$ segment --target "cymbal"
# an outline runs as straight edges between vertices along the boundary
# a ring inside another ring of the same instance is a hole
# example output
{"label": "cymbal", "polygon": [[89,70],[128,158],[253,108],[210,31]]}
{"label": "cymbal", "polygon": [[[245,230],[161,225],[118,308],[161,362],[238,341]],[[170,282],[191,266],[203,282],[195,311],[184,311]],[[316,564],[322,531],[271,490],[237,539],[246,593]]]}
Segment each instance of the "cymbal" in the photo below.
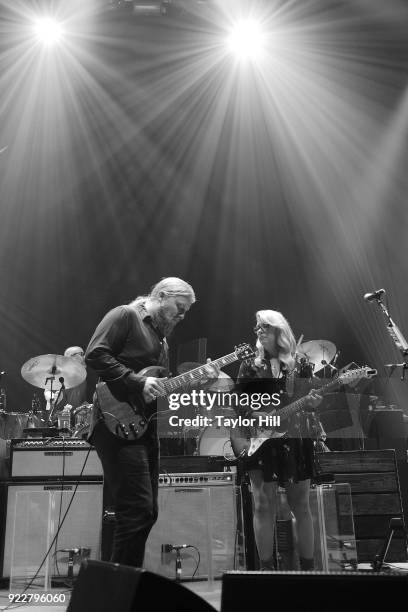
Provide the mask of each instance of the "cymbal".
{"label": "cymbal", "polygon": [[51,383],[54,390],[58,390],[61,386],[60,378],[62,377],[66,389],[72,388],[77,386],[86,379],[86,368],[74,358],[60,355],[51,354],[47,354],[31,358],[22,365],[21,374],[26,381],[34,386],[45,389],[50,389]]}
{"label": "cymbal", "polygon": [[321,362],[330,363],[336,354],[336,346],[332,342],[324,340],[312,340],[307,342],[303,343],[298,346],[298,352],[308,358],[308,359],[314,366],[314,374],[324,368],[325,364]]}

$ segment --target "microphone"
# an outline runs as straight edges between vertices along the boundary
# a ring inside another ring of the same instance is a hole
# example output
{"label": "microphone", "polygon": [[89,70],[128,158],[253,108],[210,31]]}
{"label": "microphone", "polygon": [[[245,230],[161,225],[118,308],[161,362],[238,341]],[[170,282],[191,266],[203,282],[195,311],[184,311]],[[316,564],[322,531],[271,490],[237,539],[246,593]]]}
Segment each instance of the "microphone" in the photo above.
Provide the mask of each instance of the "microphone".
{"label": "microphone", "polygon": [[380,298],[384,293],[386,293],[385,289],[380,289],[371,293],[367,293],[363,296],[365,301],[372,301],[372,300]]}
{"label": "microphone", "polygon": [[59,549],[59,552],[66,552],[71,553],[76,555],[78,554],[83,550],[80,548],[71,548],[73,549],[67,548],[63,548],[65,549]]}
{"label": "microphone", "polygon": [[178,545],[166,544],[162,544],[161,549],[162,547],[162,554],[164,553],[168,553],[172,551],[177,550],[175,551],[182,549],[189,548],[189,545],[185,544]]}

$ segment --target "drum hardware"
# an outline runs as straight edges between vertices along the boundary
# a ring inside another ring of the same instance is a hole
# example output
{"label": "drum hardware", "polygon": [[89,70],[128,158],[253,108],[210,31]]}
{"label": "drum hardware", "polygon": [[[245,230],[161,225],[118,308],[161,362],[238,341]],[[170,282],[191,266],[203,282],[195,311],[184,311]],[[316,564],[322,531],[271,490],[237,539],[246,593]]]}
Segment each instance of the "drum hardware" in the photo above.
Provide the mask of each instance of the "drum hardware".
{"label": "drum hardware", "polygon": [[89,432],[92,409],[93,409],[93,404],[85,403],[71,411],[71,423],[73,419],[73,429],[72,438],[83,438],[87,436]]}
{"label": "drum hardware", "polygon": [[[59,376],[59,382],[61,385],[55,398],[55,400],[52,388],[53,381],[51,378],[51,386],[50,405],[51,407],[49,411],[48,422],[49,425],[52,426],[54,413],[58,403],[60,400],[61,393],[63,393],[65,389],[64,378]],[[58,428],[65,429],[69,428],[70,422],[70,412],[68,409],[68,415],[65,406],[58,416]],[[60,417],[62,421],[60,426]]]}
{"label": "drum hardware", "polygon": [[40,399],[37,393],[34,393],[32,398],[31,405],[31,412],[34,414],[36,414],[40,412],[41,410],[41,406]]}
{"label": "drum hardware", "polygon": [[314,365],[313,370],[314,374],[327,367],[336,355],[336,346],[332,342],[325,340],[312,340],[298,345],[297,349],[299,354],[307,358],[310,363]]}
{"label": "drum hardware", "polygon": [[[78,386],[86,379],[86,368],[75,357],[50,354],[37,356],[24,363],[21,369],[21,375],[28,382],[34,386],[44,389],[44,394],[47,402],[46,411],[48,428],[53,428],[54,417],[58,403],[65,390]],[[67,411],[66,408],[57,415],[59,431],[56,435],[71,434],[71,425],[75,428],[74,437],[84,433],[84,426],[88,420],[84,418],[77,422],[75,418],[77,410],[71,417],[71,410]],[[35,393],[32,402],[33,414],[39,410],[39,400]],[[73,415],[75,421],[71,423]]]}
{"label": "drum hardware", "polygon": [[41,424],[41,419],[36,415],[31,412],[27,413],[17,412],[7,412],[3,410],[0,410],[0,437],[6,440],[18,438],[22,438],[25,431],[32,431],[36,426]]}

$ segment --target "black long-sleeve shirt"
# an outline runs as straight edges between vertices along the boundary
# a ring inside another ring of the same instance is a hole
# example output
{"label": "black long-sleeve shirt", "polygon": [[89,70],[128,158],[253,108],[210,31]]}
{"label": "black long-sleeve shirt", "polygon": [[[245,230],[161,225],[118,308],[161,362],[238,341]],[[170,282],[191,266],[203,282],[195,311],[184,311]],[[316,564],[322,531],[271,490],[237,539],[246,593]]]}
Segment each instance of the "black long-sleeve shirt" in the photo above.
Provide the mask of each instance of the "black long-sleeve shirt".
{"label": "black long-sleeve shirt", "polygon": [[137,373],[149,366],[161,365],[168,369],[168,349],[166,340],[154,326],[151,318],[142,303],[135,306],[124,305],[116,307],[107,313],[97,327],[86,350],[85,359],[87,365],[97,372],[101,379],[107,383],[112,393],[121,401],[126,401],[132,392],[142,392],[147,377]]}

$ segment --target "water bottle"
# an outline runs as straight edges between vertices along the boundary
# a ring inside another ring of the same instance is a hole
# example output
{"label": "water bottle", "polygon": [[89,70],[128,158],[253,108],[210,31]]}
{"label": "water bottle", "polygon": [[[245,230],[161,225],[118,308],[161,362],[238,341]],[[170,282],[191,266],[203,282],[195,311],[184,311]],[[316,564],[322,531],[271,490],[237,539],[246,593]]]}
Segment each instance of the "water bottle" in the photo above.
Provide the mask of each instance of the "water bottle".
{"label": "water bottle", "polygon": [[70,417],[72,406],[69,404],[67,404],[58,416],[58,428],[61,429],[69,429],[70,427]]}

